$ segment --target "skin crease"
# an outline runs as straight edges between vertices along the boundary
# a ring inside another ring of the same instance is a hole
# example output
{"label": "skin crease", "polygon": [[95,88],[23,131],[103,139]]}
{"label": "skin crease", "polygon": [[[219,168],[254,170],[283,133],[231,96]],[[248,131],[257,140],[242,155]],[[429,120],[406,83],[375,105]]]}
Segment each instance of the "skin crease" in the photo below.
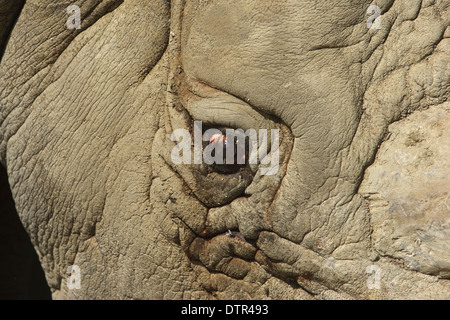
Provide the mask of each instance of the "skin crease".
{"label": "skin crease", "polygon": [[[0,64],[0,158],[7,171],[18,214],[36,250],[54,299],[359,299],[448,298],[449,286],[446,264],[428,265],[431,255],[403,256],[374,243],[371,234],[389,239],[391,235],[372,221],[369,202],[359,190],[366,168],[373,163],[391,123],[400,121],[413,111],[424,112],[431,106],[440,106],[448,98],[448,5],[443,1],[379,1],[382,17],[381,29],[367,29],[369,1],[283,1],[170,1],[83,1],[81,30],[66,29],[68,1],[52,1],[52,8],[34,0],[25,4],[11,33]],[[274,175],[260,175],[261,165],[250,168],[242,177],[214,173],[203,165],[174,165],[169,155],[176,144],[170,137],[174,129],[192,129],[193,119],[212,127],[280,129],[279,169]],[[67,286],[67,267],[78,264],[82,275],[81,289],[71,291]],[[374,291],[368,282],[374,264],[381,270],[381,286]],[[445,260],[446,238],[437,238],[437,259]],[[415,244],[406,238],[404,247]],[[435,236],[424,228],[430,238]]]}

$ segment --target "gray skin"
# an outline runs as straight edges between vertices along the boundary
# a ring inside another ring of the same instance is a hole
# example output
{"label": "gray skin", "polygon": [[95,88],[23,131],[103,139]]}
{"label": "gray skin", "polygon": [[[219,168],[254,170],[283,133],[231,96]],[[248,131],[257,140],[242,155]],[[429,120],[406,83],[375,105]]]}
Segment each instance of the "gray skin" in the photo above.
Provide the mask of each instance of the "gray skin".
{"label": "gray skin", "polygon": [[[411,215],[407,227],[397,215],[375,216],[371,206],[376,180],[367,182],[367,192],[360,191],[366,170],[375,161],[379,148],[390,143],[389,126],[433,107],[448,113],[449,73],[449,2],[444,0],[378,0],[383,16],[380,30],[367,28],[369,1],[263,1],[251,0],[207,1],[199,0],[147,1],[135,0],[33,1],[11,8],[9,0],[0,0],[0,44],[1,59],[0,70],[0,160],[6,167],[18,214],[37,252],[51,290],[55,299],[357,299],[450,298],[449,211],[440,211],[431,230],[428,219]],[[244,178],[207,171],[203,165],[175,165],[171,159],[173,129],[192,129],[192,119],[214,127],[280,129],[280,168],[276,175],[260,176],[258,166],[253,167],[254,178]],[[67,6],[77,4],[82,10],[82,29],[67,29]],[[67,267],[78,264],[81,271],[81,290],[67,289]],[[435,250],[409,252],[404,248],[425,245],[429,241]],[[410,235],[421,229],[422,245]],[[394,227],[384,228],[383,221],[390,221]]]}

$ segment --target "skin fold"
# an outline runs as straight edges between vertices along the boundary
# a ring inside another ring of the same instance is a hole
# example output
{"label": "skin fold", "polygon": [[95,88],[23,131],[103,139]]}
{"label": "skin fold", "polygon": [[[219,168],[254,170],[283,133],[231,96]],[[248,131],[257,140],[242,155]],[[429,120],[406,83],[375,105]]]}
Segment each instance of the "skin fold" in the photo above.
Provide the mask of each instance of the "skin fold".
{"label": "skin fold", "polygon": [[[7,172],[18,215],[33,244],[54,299],[449,299],[450,285],[448,174],[448,150],[449,38],[450,5],[444,0],[380,0],[376,4],[382,12],[380,28],[367,28],[369,1],[343,1],[170,0],[50,1],[31,1],[13,6],[0,0],[0,60],[0,159]],[[194,121],[201,121],[206,128],[279,129],[279,146],[269,143],[270,154],[279,153],[279,168],[274,175],[261,175],[262,164],[253,165],[238,174],[221,173],[203,164],[175,164],[171,158],[174,129],[194,130]],[[81,7],[82,29],[67,29],[68,5]],[[81,269],[81,288],[69,289],[67,267],[75,265]]]}

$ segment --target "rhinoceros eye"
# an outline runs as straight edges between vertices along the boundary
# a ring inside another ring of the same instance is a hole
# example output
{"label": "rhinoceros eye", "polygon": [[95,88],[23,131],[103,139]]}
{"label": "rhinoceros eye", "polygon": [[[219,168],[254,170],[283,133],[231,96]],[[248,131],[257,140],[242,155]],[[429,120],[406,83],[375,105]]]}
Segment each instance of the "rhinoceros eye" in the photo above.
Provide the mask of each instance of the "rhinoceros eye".
{"label": "rhinoceros eye", "polygon": [[[252,147],[249,143],[248,139],[245,135],[235,131],[235,130],[228,128],[216,129],[221,132],[213,132],[208,135],[208,131],[206,131],[205,139],[203,147],[204,147],[204,152],[211,170],[220,174],[233,174],[245,169],[248,165],[249,153]],[[210,158],[208,162],[208,157]]]}

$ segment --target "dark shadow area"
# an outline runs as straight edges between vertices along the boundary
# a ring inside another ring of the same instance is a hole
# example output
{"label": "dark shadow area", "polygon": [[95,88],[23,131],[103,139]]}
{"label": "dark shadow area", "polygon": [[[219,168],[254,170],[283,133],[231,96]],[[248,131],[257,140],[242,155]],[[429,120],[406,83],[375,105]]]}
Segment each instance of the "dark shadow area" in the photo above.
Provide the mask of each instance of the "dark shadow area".
{"label": "dark shadow area", "polygon": [[25,4],[25,0],[16,0],[12,1],[8,0],[0,0],[0,61],[1,61],[5,51],[6,45],[8,41],[13,28]]}
{"label": "dark shadow area", "polygon": [[12,196],[10,190],[6,171],[4,167],[0,165],[0,299],[51,299],[51,294],[37,255],[25,230],[17,214]]}

